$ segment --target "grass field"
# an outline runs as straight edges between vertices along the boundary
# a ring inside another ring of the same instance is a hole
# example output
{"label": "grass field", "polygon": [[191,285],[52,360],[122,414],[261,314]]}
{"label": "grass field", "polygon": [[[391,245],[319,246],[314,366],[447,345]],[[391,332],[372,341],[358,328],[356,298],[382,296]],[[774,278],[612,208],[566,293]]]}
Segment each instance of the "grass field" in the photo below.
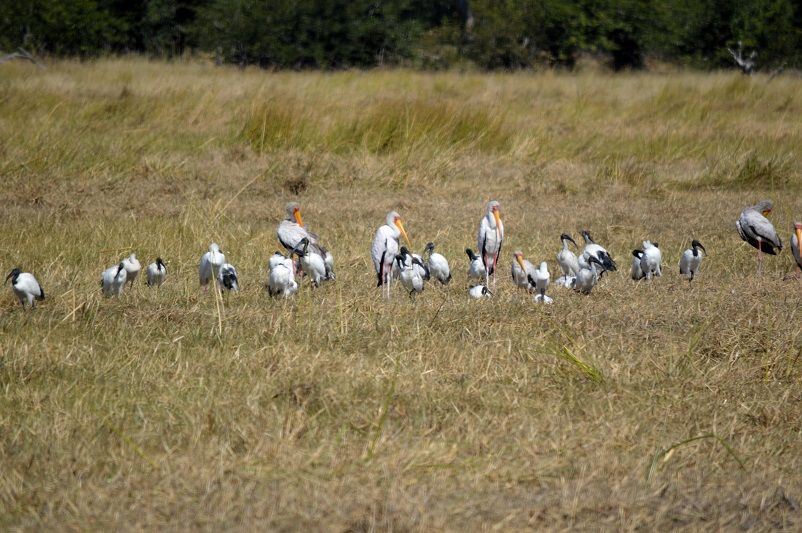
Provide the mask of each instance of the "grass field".
{"label": "grass field", "polygon": [[[87,530],[467,531],[486,530],[766,530],[802,527],[802,280],[782,281],[791,271],[790,227],[802,217],[802,82],[789,77],[745,79],[733,73],[624,74],[422,74],[407,72],[280,73],[130,59],[34,66],[13,63],[0,66],[0,269],[4,277],[14,266],[35,274],[48,295],[34,312],[23,312],[8,286],[0,298],[0,530]],[[617,258],[620,271],[606,277],[589,298],[554,286],[552,306],[540,306],[515,293],[508,273],[515,248],[536,264],[546,259],[555,279],[559,234],[586,228]],[[432,240],[451,262],[455,280],[445,289],[431,285],[413,302],[397,287],[390,302],[381,299],[369,255],[372,236],[389,210],[399,210],[415,249]],[[336,255],[337,283],[274,301],[265,290],[268,257],[280,247],[275,230],[291,199],[300,201],[306,223]],[[500,200],[506,237],[495,298],[480,302],[467,299],[467,247],[476,247],[476,231],[489,199]],[[778,257],[765,257],[762,276],[756,274],[756,252],[740,240],[733,225],[743,207],[766,197],[776,202],[771,218],[788,246]],[[160,291],[146,288],[143,275],[119,302],[101,297],[99,273],[132,251],[145,266],[159,255],[168,263],[168,280]],[[197,288],[197,262],[214,240],[240,272],[241,293],[217,300]],[[665,275],[649,284],[628,279],[631,250],[648,238],[661,244]],[[692,288],[678,276],[678,258],[694,237],[710,252]]]}

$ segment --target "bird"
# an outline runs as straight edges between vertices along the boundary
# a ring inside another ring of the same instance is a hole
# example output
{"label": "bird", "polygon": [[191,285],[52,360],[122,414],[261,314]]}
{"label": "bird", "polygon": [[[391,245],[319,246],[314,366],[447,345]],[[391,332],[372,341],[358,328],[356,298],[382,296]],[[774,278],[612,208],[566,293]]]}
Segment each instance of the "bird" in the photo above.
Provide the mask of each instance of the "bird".
{"label": "bird", "polygon": [[485,297],[492,297],[492,292],[484,285],[478,284],[480,285],[475,285],[471,287],[468,292],[471,298],[479,299]]}
{"label": "bird", "polygon": [[480,256],[475,253],[472,249],[468,248],[465,251],[470,260],[470,265],[468,274],[469,280],[480,280],[486,277],[486,270],[483,262]]}
{"label": "bird", "polygon": [[648,240],[642,241],[643,249],[643,253],[640,259],[641,261],[641,269],[647,280],[650,281],[653,275],[662,276],[661,270],[662,254],[658,247],[658,243],[653,243]]}
{"label": "bird", "polygon": [[429,255],[426,264],[431,275],[444,286],[450,282],[452,278],[448,262],[445,257],[438,253],[434,252],[435,246],[433,242],[429,242],[425,247],[422,255],[425,257],[428,250]]}
{"label": "bird", "polygon": [[224,263],[220,268],[217,275],[217,282],[221,291],[232,291],[238,294],[238,278],[234,266],[228,263]]}
{"label": "bird", "polygon": [[123,260],[124,267],[126,271],[127,275],[127,281],[130,282],[130,288],[133,289],[133,284],[141,268],[141,265],[133,252],[128,258]]}
{"label": "bird", "polygon": [[313,251],[308,237],[304,237],[296,246],[292,253],[299,255],[301,264],[302,276],[301,280],[304,274],[309,277],[316,287],[319,287],[321,283],[327,279],[326,274],[326,265],[323,257],[317,253]]}
{"label": "bird", "polygon": [[155,284],[160,288],[166,276],[166,267],[161,257],[157,257],[156,261],[148,266],[146,270],[147,282],[148,286],[151,287]]}
{"label": "bird", "polygon": [[590,256],[587,262],[587,266],[583,266],[575,278],[574,285],[575,290],[583,294],[589,295],[592,291],[598,280],[598,274],[595,265],[598,265],[603,271],[605,268],[604,264],[595,257],[597,256]]}
{"label": "bird", "polygon": [[791,246],[793,255],[797,265],[796,269],[798,276],[800,269],[802,269],[802,257],[800,253],[800,244],[802,244],[802,222],[795,222],[793,226],[793,230],[791,238]]}
{"label": "bird", "polygon": [[702,260],[702,253],[698,250],[701,249],[706,255],[706,250],[698,240],[694,239],[690,248],[684,251],[681,257],[679,265],[680,270],[680,274],[686,276],[691,284],[698,271]]}
{"label": "bird", "polygon": [[6,278],[4,284],[5,286],[11,279],[11,286],[15,294],[18,298],[24,309],[26,299],[32,310],[35,309],[34,299],[41,301],[45,299],[45,293],[33,275],[27,272],[22,273],[19,268],[14,268]]}
{"label": "bird", "polygon": [[294,277],[293,272],[294,268],[292,258],[289,258],[277,251],[269,260],[270,270],[268,285],[269,294],[274,297],[280,295],[287,297],[292,295],[297,289],[298,285]]}
{"label": "bird", "polygon": [[743,240],[758,249],[758,273],[762,272],[762,253],[774,255],[783,248],[782,242],[773,225],[766,217],[773,209],[773,202],[767,199],[743,209],[736,224],[736,229]]}
{"label": "bird", "polygon": [[523,255],[520,250],[516,250],[513,255],[515,260],[512,263],[511,271],[512,279],[517,289],[524,289],[530,293],[535,290],[536,282],[535,277],[538,271],[531,262],[523,259]]}
{"label": "bird", "polygon": [[385,224],[379,227],[376,233],[372,244],[371,253],[375,269],[378,279],[377,287],[381,287],[386,286],[386,297],[389,298],[392,279],[392,267],[395,257],[399,250],[399,238],[402,234],[408,245],[411,247],[409,240],[402,223],[400,215],[397,212],[393,211],[386,216]]}
{"label": "bird", "polygon": [[478,234],[478,247],[485,269],[485,285],[488,285],[490,275],[494,275],[493,282],[495,288],[495,271],[501,250],[504,236],[504,230],[499,211],[499,202],[495,201],[489,201],[487,209],[487,215],[482,218],[480,224]]}
{"label": "bird", "polygon": [[589,259],[592,255],[598,259],[598,267],[592,266],[598,273],[602,274],[606,271],[616,271],[616,265],[605,248],[595,243],[589,232],[584,229],[581,233],[585,241],[585,246],[582,254],[578,259],[580,267],[590,267]]}
{"label": "bird", "polygon": [[108,268],[102,274],[101,285],[103,293],[111,298],[116,293],[117,298],[120,299],[121,292],[127,280],[127,272],[125,268],[124,262],[120,262],[119,264]]}
{"label": "bird", "polygon": [[288,218],[280,222],[277,233],[280,242],[291,254],[304,237],[309,240],[311,252],[320,255],[326,268],[326,273],[325,278],[335,280],[334,267],[334,258],[327,248],[319,244],[319,237],[314,233],[308,231],[304,226],[299,205],[295,201],[287,203],[286,210]]}
{"label": "bird", "polygon": [[[410,266],[417,271],[422,278],[427,282],[430,278],[430,272],[423,262],[422,256],[414,253],[411,253],[407,247],[402,245],[400,248],[399,253],[405,257],[405,263],[409,263]],[[392,280],[398,280],[400,277],[401,269],[396,261],[393,263]],[[411,262],[412,258],[417,258],[420,262]]]}
{"label": "bird", "polygon": [[400,281],[409,293],[411,298],[416,294],[424,291],[424,279],[420,272],[415,266],[418,265],[425,268],[421,260],[417,257],[413,257],[408,252],[396,254],[395,258],[400,270]]}
{"label": "bird", "polygon": [[563,233],[560,237],[563,247],[557,254],[557,264],[565,278],[576,276],[579,271],[579,266],[578,259],[575,253],[568,248],[568,241],[574,244],[574,246],[578,248],[576,243],[569,234]]}
{"label": "bird", "polygon": [[200,285],[204,287],[208,292],[208,285],[210,281],[217,278],[220,269],[225,262],[225,256],[220,249],[217,243],[212,243],[209,247],[207,252],[202,256],[199,267],[199,279]]}
{"label": "bird", "polygon": [[631,269],[631,278],[637,282],[645,277],[641,264],[641,260],[644,254],[644,250],[636,249],[632,251],[633,259]]}
{"label": "bird", "polygon": [[545,292],[549,285],[550,278],[550,274],[548,270],[548,266],[546,262],[541,262],[541,263],[535,274],[535,278],[536,284],[535,289],[537,293],[535,297],[535,301],[539,301],[547,304],[552,303],[553,299],[545,295]]}

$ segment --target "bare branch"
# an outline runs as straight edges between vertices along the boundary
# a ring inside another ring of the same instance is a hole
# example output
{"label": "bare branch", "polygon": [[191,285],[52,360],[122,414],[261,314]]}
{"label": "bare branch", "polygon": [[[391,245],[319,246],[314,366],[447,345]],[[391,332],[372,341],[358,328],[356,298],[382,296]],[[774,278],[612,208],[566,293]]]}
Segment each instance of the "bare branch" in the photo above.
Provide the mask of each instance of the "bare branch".
{"label": "bare branch", "polygon": [[748,58],[744,59],[743,56],[743,45],[742,41],[738,41],[738,48],[737,52],[728,46],[727,49],[741,69],[743,75],[750,76],[754,73],[756,65],[755,60],[758,54],[756,50],[752,51]]}
{"label": "bare branch", "polygon": [[25,59],[31,61],[32,63],[40,68],[45,68],[45,66],[23,48],[19,47],[16,52],[12,53],[0,58],[0,65],[12,59],[17,58]]}
{"label": "bare branch", "polygon": [[767,83],[771,81],[777,76],[783,72],[786,66],[786,62],[783,62],[781,65],[770,74],[767,80]]}

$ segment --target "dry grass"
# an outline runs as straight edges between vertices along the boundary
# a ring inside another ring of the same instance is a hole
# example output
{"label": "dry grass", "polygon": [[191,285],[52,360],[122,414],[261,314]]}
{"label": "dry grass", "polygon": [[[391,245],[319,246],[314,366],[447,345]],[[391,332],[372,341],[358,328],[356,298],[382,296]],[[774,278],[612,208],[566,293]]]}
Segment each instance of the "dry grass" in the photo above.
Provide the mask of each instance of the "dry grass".
{"label": "dry grass", "polygon": [[[755,253],[738,239],[733,223],[743,206],[767,196],[775,200],[773,219],[784,238],[801,212],[802,91],[796,79],[748,80],[729,74],[655,76],[417,74],[406,72],[291,74],[130,60],[52,65],[47,71],[14,64],[0,68],[0,269],[4,275],[16,265],[36,274],[49,296],[35,313],[23,313],[7,287],[0,303],[0,526],[4,529],[245,529],[349,531],[579,529],[765,530],[802,525],[801,283],[780,281],[792,264],[789,251],[765,260],[763,277],[757,277]],[[512,249],[520,248],[534,262],[548,260],[554,277],[559,234],[588,228],[623,266],[587,298],[553,287],[554,306],[543,308],[515,294],[506,274]],[[431,286],[413,303],[397,289],[391,303],[380,299],[368,254],[373,232],[391,208],[400,211],[416,248],[433,239],[457,273],[447,289]],[[337,259],[338,283],[285,300],[271,300],[264,289],[268,256],[279,246],[274,231],[290,198],[300,199],[306,221],[332,247]],[[475,245],[476,227],[490,196],[501,201],[507,241],[496,298],[481,303],[467,300],[464,247]],[[98,274],[129,252],[104,249],[133,248],[144,264],[160,255],[168,261],[168,281],[160,292],[139,284],[119,302],[100,297]],[[242,277],[242,293],[221,302],[197,290],[197,262],[211,241],[218,242]],[[664,252],[665,276],[649,285],[628,280],[629,251],[646,238],[658,241]],[[698,237],[710,253],[692,290],[676,273],[680,252]]]}

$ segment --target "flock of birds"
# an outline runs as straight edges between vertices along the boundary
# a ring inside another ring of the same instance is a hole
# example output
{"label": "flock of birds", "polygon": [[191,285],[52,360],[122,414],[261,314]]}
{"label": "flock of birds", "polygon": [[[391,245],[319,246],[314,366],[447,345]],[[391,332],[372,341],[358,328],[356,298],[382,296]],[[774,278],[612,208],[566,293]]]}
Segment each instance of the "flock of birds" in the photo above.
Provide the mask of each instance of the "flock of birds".
{"label": "flock of birds", "polygon": [[[445,257],[435,251],[434,243],[428,243],[420,256],[410,252],[411,245],[399,213],[390,212],[374,237],[371,252],[378,283],[387,299],[393,282],[398,280],[411,297],[423,291],[425,282],[433,278],[444,286],[451,281],[450,267]],[[290,202],[286,208],[288,217],[279,224],[277,235],[289,255],[276,252],[269,260],[270,273],[267,288],[271,296],[292,296],[305,276],[316,286],[335,278],[333,256],[319,241],[319,237],[305,228],[298,203]],[[560,236],[562,247],[556,258],[561,275],[554,283],[589,295],[604,272],[617,270],[617,265],[605,248],[596,243],[588,231],[581,231],[585,244],[581,254],[577,255],[569,247],[568,243],[578,246],[571,236],[564,233]],[[504,239],[504,230],[498,201],[490,201],[478,229],[478,253],[466,248],[469,261],[468,276],[473,284],[467,292],[473,298],[491,297],[490,276],[495,290],[497,268]],[[774,255],[783,249],[782,241],[773,225],[766,217],[774,207],[769,199],[744,209],[735,224],[740,237],[758,250],[758,273],[762,270],[762,253]],[[511,273],[514,286],[534,295],[535,302],[551,303],[553,299],[545,294],[551,278],[546,261],[537,268],[524,258],[520,249],[513,253]],[[213,243],[201,258],[199,266],[199,283],[207,292],[210,283],[215,283],[221,290],[238,292],[237,270],[228,262],[217,244]],[[132,286],[142,266],[133,253],[128,258],[105,270],[100,278],[104,295],[119,298],[127,282]],[[631,278],[636,281],[662,275],[662,254],[657,242],[645,240],[641,249],[632,250]],[[15,267],[6,278],[24,309],[26,302],[33,309],[35,300],[44,300],[46,294],[33,275]],[[680,274],[691,283],[698,273],[706,248],[695,238],[690,248],[683,252],[679,265]],[[168,273],[165,264],[160,257],[146,268],[147,285],[161,287]],[[791,244],[798,271],[802,268],[799,245],[802,240],[802,223],[796,221],[793,225]],[[400,244],[402,235],[409,248]]]}

